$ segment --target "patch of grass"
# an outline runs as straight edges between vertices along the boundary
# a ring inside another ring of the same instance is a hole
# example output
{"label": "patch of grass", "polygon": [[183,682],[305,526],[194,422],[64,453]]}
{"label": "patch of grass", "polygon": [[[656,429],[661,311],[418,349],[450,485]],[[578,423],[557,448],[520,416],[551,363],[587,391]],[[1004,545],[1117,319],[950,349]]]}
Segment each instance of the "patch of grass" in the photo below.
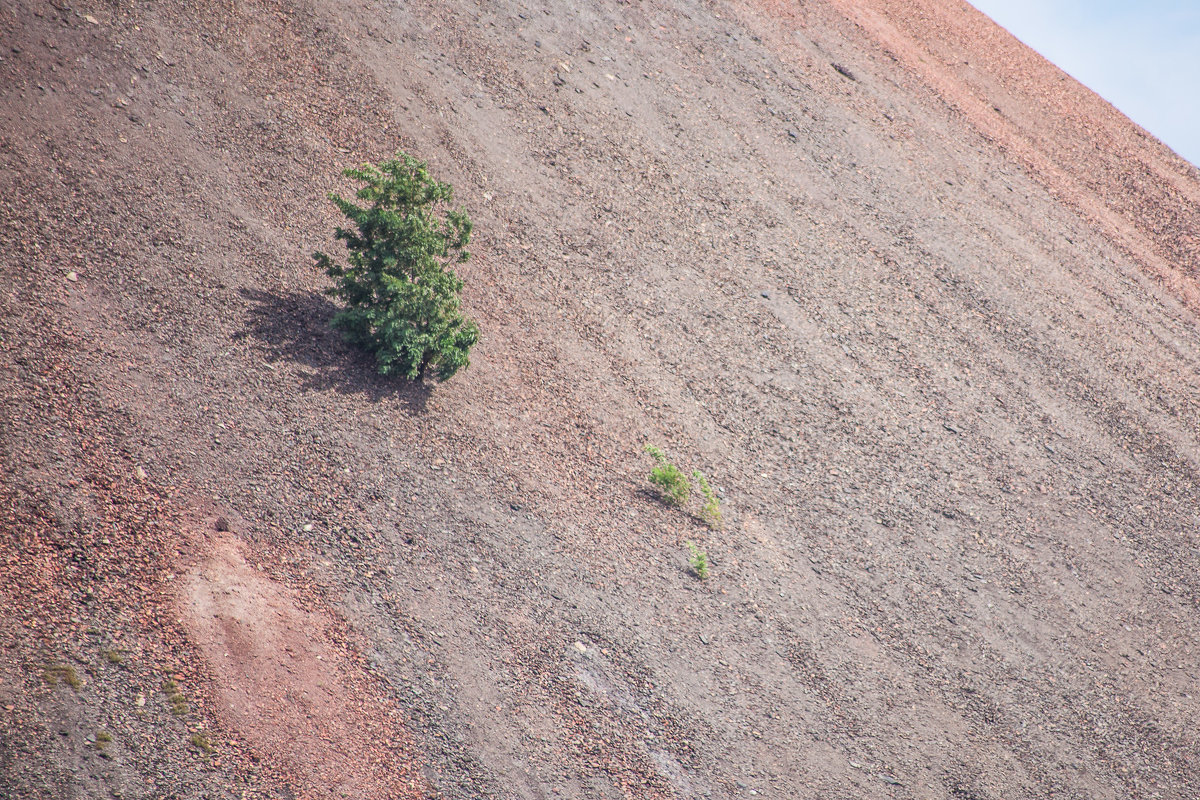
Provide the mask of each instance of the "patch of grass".
{"label": "patch of grass", "polygon": [[214,754],[216,749],[211,740],[204,733],[196,732],[190,738],[190,743],[207,756]]}
{"label": "patch of grass", "polygon": [[685,543],[689,551],[689,566],[697,577],[702,580],[708,579],[709,573],[709,560],[706,552],[693,542],[689,540]]}
{"label": "patch of grass", "polygon": [[699,489],[704,499],[704,503],[699,514],[700,518],[711,530],[719,530],[723,525],[722,515],[720,507],[720,502],[704,475],[698,470],[694,470],[692,474],[693,480]]}
{"label": "patch of grass", "polygon": [[114,740],[112,736],[107,730],[98,730],[95,735],[95,745],[97,749],[102,750]]}
{"label": "patch of grass", "polygon": [[60,679],[77,692],[83,686],[83,682],[73,666],[66,664],[50,664],[45,667],[42,674],[43,679],[49,686],[55,686]]}
{"label": "patch of grass", "polygon": [[120,650],[112,648],[105,648],[100,651],[102,657],[107,663],[115,665],[121,664],[124,660],[124,656]]}
{"label": "patch of grass", "polygon": [[178,686],[174,680],[168,677],[164,679],[161,689],[166,696],[172,712],[177,716],[182,716],[188,713],[190,709],[189,704],[185,696],[178,690]]}
{"label": "patch of grass", "polygon": [[655,459],[656,463],[649,476],[649,481],[658,487],[664,501],[671,505],[682,506],[687,502],[691,492],[691,485],[684,473],[675,465],[669,462],[661,449],[653,445],[646,445],[645,451]]}

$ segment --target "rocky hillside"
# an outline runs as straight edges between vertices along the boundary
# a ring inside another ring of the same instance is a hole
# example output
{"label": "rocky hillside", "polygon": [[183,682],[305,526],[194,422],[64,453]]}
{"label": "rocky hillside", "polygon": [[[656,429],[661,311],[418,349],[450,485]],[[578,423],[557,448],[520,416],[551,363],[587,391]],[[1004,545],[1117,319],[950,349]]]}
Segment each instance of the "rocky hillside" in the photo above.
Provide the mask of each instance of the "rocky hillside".
{"label": "rocky hillside", "polygon": [[[415,0],[63,1],[14,0],[0,9],[0,793],[15,798],[934,798],[1179,798],[1199,795],[1200,522],[1200,172],[964,3],[941,0]],[[381,378],[327,326],[334,309],[310,253],[334,248],[331,193],[354,190],[340,171],[401,151],[426,160],[476,222],[463,305],[484,331],[469,368],[444,385],[409,385]],[[648,481],[647,443],[708,477],[722,500],[723,527],[662,503]],[[707,579],[689,568],[689,542],[709,559]]]}

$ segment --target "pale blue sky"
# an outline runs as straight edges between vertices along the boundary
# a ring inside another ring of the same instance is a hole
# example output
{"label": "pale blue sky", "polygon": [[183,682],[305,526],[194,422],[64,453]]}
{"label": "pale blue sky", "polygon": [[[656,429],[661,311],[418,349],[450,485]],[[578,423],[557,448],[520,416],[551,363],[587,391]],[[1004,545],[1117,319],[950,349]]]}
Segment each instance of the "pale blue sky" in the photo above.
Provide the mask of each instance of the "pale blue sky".
{"label": "pale blue sky", "polygon": [[970,0],[974,6],[1068,73],[1097,93],[1192,163],[1200,166],[1200,0]]}

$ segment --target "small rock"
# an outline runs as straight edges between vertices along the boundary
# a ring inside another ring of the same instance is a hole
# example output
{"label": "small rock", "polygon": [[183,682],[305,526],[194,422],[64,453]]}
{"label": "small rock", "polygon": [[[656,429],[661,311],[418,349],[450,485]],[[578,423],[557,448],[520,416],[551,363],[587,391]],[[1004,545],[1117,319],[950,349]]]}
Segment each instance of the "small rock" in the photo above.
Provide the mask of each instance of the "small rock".
{"label": "small rock", "polygon": [[134,471],[135,478],[139,481],[145,481],[148,476],[146,472],[142,466],[136,465]]}
{"label": "small rock", "polygon": [[576,650],[581,653],[586,653],[588,649],[584,643],[580,641],[577,641],[573,644]]}
{"label": "small rock", "polygon": [[77,282],[79,279],[78,274],[74,271],[69,271],[66,276],[67,280],[73,282]]}
{"label": "small rock", "polygon": [[83,18],[87,23],[94,25],[100,25],[99,20],[93,16],[89,14],[85,14]]}
{"label": "small rock", "polygon": [[302,530],[305,532],[311,532],[314,527],[312,523],[307,523],[302,526]]}

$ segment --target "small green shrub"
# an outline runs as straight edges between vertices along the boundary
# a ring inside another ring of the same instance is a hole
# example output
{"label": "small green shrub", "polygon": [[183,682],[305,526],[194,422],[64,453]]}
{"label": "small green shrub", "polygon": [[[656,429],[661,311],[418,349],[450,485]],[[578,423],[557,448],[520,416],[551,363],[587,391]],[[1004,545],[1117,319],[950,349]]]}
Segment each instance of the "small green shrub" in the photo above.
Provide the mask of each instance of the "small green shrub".
{"label": "small green shrub", "polygon": [[161,688],[163,692],[167,697],[167,700],[173,714],[177,716],[185,716],[191,708],[186,698],[178,689],[176,682],[169,677],[164,679]]}
{"label": "small green shrub", "polygon": [[691,485],[684,473],[668,460],[661,449],[653,445],[646,445],[645,451],[655,459],[656,463],[649,476],[649,481],[658,487],[665,502],[677,506],[684,506],[691,494]]}
{"label": "small green shrub", "polygon": [[45,667],[42,674],[43,679],[49,686],[55,686],[60,679],[77,692],[83,686],[83,682],[76,671],[73,666],[65,664],[50,664]]}
{"label": "small green shrub", "polygon": [[365,208],[332,193],[330,198],[350,221],[350,228],[336,228],[335,237],[346,243],[349,265],[343,266],[324,253],[314,252],[315,263],[337,282],[326,292],[348,304],[330,322],[353,344],[374,353],[380,374],[399,374],[411,380],[421,380],[430,368],[437,381],[444,381],[469,364],[468,351],[480,338],[477,325],[460,311],[461,282],[451,265],[466,262],[472,224],[464,210],[450,208],[452,188],[431,178],[425,164],[400,151],[395,158],[373,166],[345,170],[344,175],[366,183],[355,196],[369,205]]}
{"label": "small green shrub", "polygon": [[123,663],[124,657],[120,650],[112,648],[101,649],[101,655],[109,664],[116,665]]}
{"label": "small green shrub", "polygon": [[693,480],[699,489],[704,499],[704,503],[700,512],[700,518],[713,530],[719,530],[723,525],[722,514],[719,500],[706,478],[699,470],[694,470],[692,474]]}
{"label": "small green shrub", "polygon": [[206,756],[214,754],[216,749],[211,740],[203,733],[197,732],[192,735],[190,739],[191,744],[201,751]]}
{"label": "small green shrub", "polygon": [[102,750],[114,740],[112,736],[107,730],[98,730],[95,735],[95,744],[97,749]]}
{"label": "small green shrub", "polygon": [[709,563],[706,551],[700,548],[693,541],[686,541],[686,545],[689,551],[689,565],[698,578],[704,580],[708,578],[709,574]]}

